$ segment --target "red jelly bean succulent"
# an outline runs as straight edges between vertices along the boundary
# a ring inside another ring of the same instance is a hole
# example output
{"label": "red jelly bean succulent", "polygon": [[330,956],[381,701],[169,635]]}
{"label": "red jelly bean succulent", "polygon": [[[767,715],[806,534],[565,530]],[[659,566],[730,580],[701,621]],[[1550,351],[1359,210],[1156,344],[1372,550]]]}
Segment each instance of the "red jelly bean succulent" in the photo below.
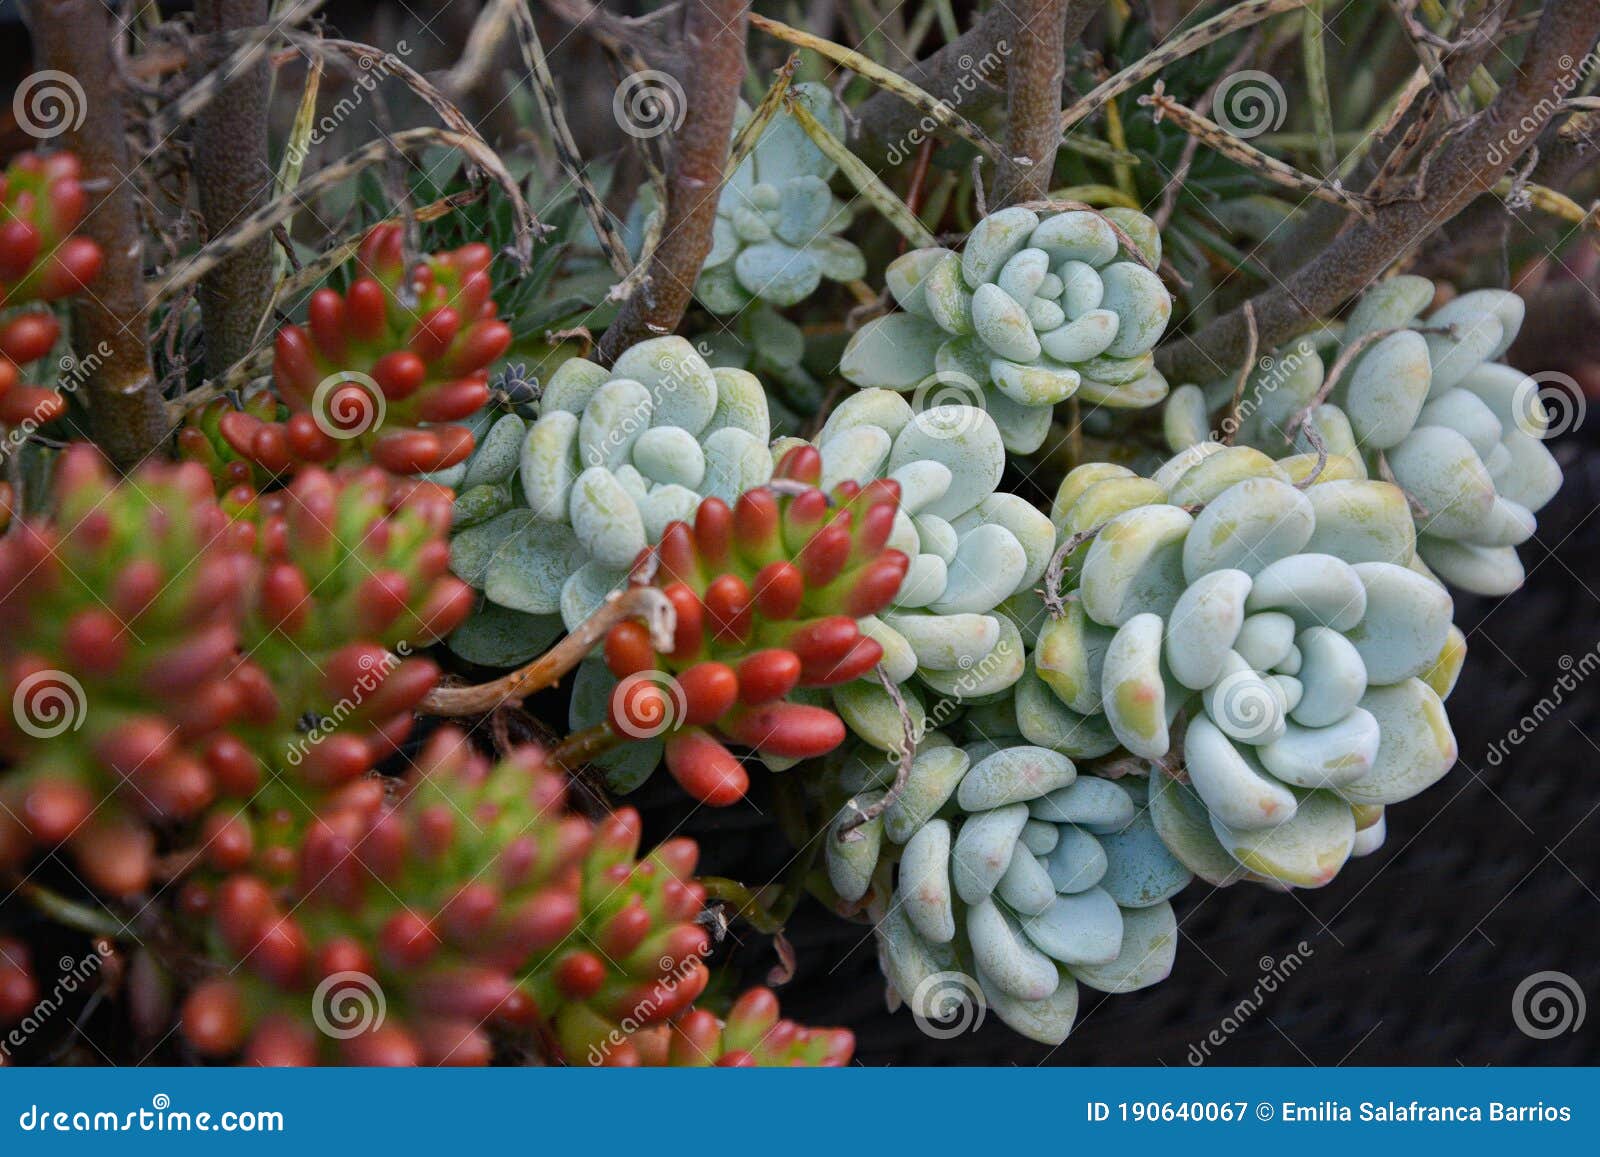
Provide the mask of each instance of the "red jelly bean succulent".
{"label": "red jelly bean succulent", "polygon": [[240,817],[210,861],[227,873],[187,884],[182,906],[203,927],[210,956],[228,969],[190,994],[182,1013],[183,1035],[202,1054],[261,1064],[486,1064],[500,1041],[584,1064],[641,1025],[664,1022],[684,1011],[705,986],[708,935],[696,922],[705,892],[691,877],[698,851],[692,841],[676,839],[638,860],[639,819],[629,810],[595,823],[566,810],[564,777],[532,746],[495,765],[471,750],[460,732],[444,729],[429,740],[409,781],[392,797],[375,779],[342,790],[308,827]]}
{"label": "red jelly bean succulent", "polygon": [[406,271],[402,249],[404,234],[399,224],[373,228],[358,250],[359,274],[344,294],[325,287],[311,296],[306,325],[285,325],[276,338],[274,373],[277,396],[292,412],[286,422],[269,421],[244,409],[221,417],[219,431],[236,452],[276,474],[297,461],[320,463],[363,457],[397,474],[437,471],[463,460],[473,450],[473,435],[459,423],[481,409],[489,399],[488,367],[508,349],[512,335],[491,301],[490,249],[481,243],[429,256]]}
{"label": "red jelly bean succulent", "polygon": [[[91,239],[73,234],[87,210],[87,195],[79,180],[80,166],[75,156],[65,152],[47,155],[28,153],[15,158],[0,176],[0,308],[9,310],[58,300],[83,290],[99,273],[103,255]],[[32,307],[0,319],[0,425],[43,424],[61,415],[66,403],[53,389],[25,383],[23,367],[47,356],[60,336],[59,324],[48,310]]]}
{"label": "red jelly bean succulent", "polygon": [[841,1067],[850,1061],[855,1045],[853,1033],[843,1028],[811,1029],[779,1016],[779,1001],[769,989],[759,987],[746,991],[732,1006],[724,1020],[704,1009],[694,1009],[669,1024],[647,1027],[630,1039],[634,1054],[614,1063],[682,1067]]}
{"label": "red jelly bean succulent", "polygon": [[21,521],[0,542],[0,694],[9,708],[0,717],[0,828],[0,864],[15,866],[35,847],[67,846],[88,883],[113,896],[137,892],[148,882],[154,847],[147,821],[181,820],[197,815],[217,795],[216,770],[205,758],[205,744],[237,715],[241,701],[229,679],[235,660],[248,565],[233,543],[235,530],[215,499],[212,481],[197,465],[148,464],[128,484],[117,483],[94,451],[76,446],[61,457],[52,489],[54,507],[46,519]]}
{"label": "red jelly bean succulent", "polygon": [[779,759],[807,759],[833,750],[845,737],[845,725],[830,709],[788,700],[796,688],[820,688],[847,682],[870,672],[882,657],[880,644],[862,634],[857,621],[889,606],[910,564],[904,553],[886,547],[899,503],[899,486],[892,480],[841,483],[828,495],[816,487],[822,463],[814,448],[800,446],[784,457],[772,485],[745,492],[731,508],[715,496],[701,502],[693,524],[674,522],[641,565],[675,608],[677,629],[671,652],[657,652],[644,625],[631,620],[613,627],[605,642],[605,662],[619,681],[610,700],[609,725],[619,736],[664,736],[666,767],[687,793],[708,805],[728,805],[744,797],[748,775],[725,743],[740,745]]}
{"label": "red jelly bean succulent", "polygon": [[244,717],[238,730],[269,765],[291,773],[293,793],[330,788],[359,776],[395,751],[411,730],[415,705],[436,685],[437,665],[410,652],[452,631],[471,611],[472,590],[447,572],[451,493],[443,488],[370,468],[334,472],[304,467],[286,488],[261,495],[247,487],[234,488],[223,500],[250,538],[256,567],[240,635],[246,660],[235,678],[245,692]]}

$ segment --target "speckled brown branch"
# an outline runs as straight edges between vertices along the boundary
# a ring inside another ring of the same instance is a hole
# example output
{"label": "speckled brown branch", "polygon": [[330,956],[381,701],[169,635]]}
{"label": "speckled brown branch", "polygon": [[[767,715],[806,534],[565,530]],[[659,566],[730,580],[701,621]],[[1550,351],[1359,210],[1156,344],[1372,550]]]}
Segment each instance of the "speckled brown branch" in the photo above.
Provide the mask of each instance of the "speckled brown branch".
{"label": "speckled brown branch", "polygon": [[[1464,123],[1434,158],[1414,198],[1396,200],[1379,207],[1370,221],[1357,223],[1283,282],[1253,299],[1263,345],[1275,345],[1368,287],[1395,260],[1421,242],[1476,197],[1492,189],[1536,139],[1582,76],[1571,65],[1586,53],[1600,33],[1600,7],[1591,0],[1550,0],[1514,77],[1490,107]],[[1236,362],[1246,338],[1242,310],[1235,309],[1200,333],[1158,351],[1158,366],[1174,380],[1210,380]]]}
{"label": "speckled brown branch", "polygon": [[[269,200],[274,177],[268,154],[267,123],[270,82],[269,64],[264,57],[224,77],[219,95],[196,116],[191,163],[202,216],[208,236],[218,236]],[[248,354],[262,318],[270,306],[273,276],[272,237],[263,236],[222,262],[202,279],[199,290],[207,375],[216,376]],[[195,30],[204,36],[196,61],[197,76],[223,67],[229,56],[226,34],[266,24],[269,12],[268,0],[196,0]]]}
{"label": "speckled brown branch", "polygon": [[112,16],[99,0],[32,0],[27,9],[38,65],[70,74],[81,88],[87,109],[81,125],[63,142],[78,152],[89,187],[93,190],[83,232],[97,242],[104,254],[102,269],[91,291],[81,296],[74,305],[73,341],[80,359],[93,350],[100,363],[85,385],[93,439],[117,466],[128,470],[161,445],[169,429],[150,359],[142,265],[143,249],[125,129],[123,99],[112,51]]}
{"label": "speckled brown branch", "polygon": [[687,103],[681,128],[674,134],[662,236],[650,262],[647,278],[631,292],[614,322],[607,328],[598,351],[601,362],[608,364],[637,341],[673,332],[688,307],[697,275],[711,246],[713,222],[728,157],[740,87],[745,73],[745,49],[749,0],[689,0],[684,35]]}
{"label": "speckled brown branch", "polygon": [[1004,207],[1017,201],[1046,197],[1050,189],[1055,160],[1062,134],[1058,124],[1065,64],[1065,28],[1068,0],[1002,0],[1002,7],[1012,8],[1014,19],[1012,33],[1014,47],[1007,75],[1007,125],[1006,150],[996,170],[990,194],[993,207]]}

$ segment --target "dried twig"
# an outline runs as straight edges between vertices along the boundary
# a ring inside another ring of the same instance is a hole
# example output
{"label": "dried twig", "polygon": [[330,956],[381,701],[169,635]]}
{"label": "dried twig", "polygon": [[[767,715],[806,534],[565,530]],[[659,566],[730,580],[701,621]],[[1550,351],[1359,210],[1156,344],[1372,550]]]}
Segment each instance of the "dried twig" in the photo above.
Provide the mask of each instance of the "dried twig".
{"label": "dried twig", "polygon": [[1153,92],[1139,98],[1140,105],[1154,108],[1156,122],[1169,118],[1187,133],[1221,155],[1277,184],[1337,205],[1370,219],[1375,209],[1368,198],[1344,188],[1337,179],[1324,181],[1301,172],[1290,165],[1257,149],[1198,112],[1182,105],[1166,95],[1162,82],[1157,81]]}
{"label": "dried twig", "polygon": [[1277,14],[1304,7],[1311,0],[1248,0],[1201,23],[1106,80],[1063,111],[1060,122],[1063,133],[1127,90],[1154,76],[1176,61],[1222,38]]}
{"label": "dried twig", "polygon": [[856,842],[864,837],[857,829],[879,817],[900,798],[906,787],[919,740],[917,726],[898,687],[890,678],[883,664],[879,662],[874,669],[881,684],[890,697],[900,716],[903,728],[903,741],[894,781],[889,790],[878,800],[862,809],[852,798],[849,804],[854,814],[839,824],[836,830],[836,837],[840,843]]}
{"label": "dried twig", "polygon": [[588,179],[580,152],[567,124],[556,82],[550,71],[532,16],[525,3],[517,3],[515,10],[515,21],[519,45],[525,62],[533,78],[533,87],[548,125],[560,164],[575,187],[578,199],[613,270],[627,278],[633,267],[626,246],[593,185]]}
{"label": "dried twig", "polygon": [[[1515,76],[1486,111],[1467,121],[1434,159],[1417,199],[1398,200],[1378,207],[1372,220],[1354,224],[1310,261],[1253,300],[1264,345],[1275,345],[1371,284],[1389,265],[1503,178],[1558,110],[1557,106],[1580,79],[1571,65],[1573,45],[1590,45],[1600,33],[1600,6],[1589,0],[1550,0]],[[1235,364],[1246,338],[1242,310],[1235,310],[1195,335],[1158,350],[1157,361],[1163,372],[1180,380],[1204,380]]]}
{"label": "dried twig", "polygon": [[1084,531],[1079,532],[1069,537],[1060,545],[1052,556],[1043,577],[1043,587],[1041,592],[1045,606],[1052,619],[1059,619],[1066,613],[1065,602],[1060,592],[1066,562],[1079,548],[1099,534],[1108,523],[1100,523]]}
{"label": "dried twig", "polygon": [[518,185],[499,157],[478,138],[436,127],[420,127],[403,131],[389,138],[372,141],[314,174],[293,190],[250,215],[229,232],[215,239],[174,269],[161,282],[157,294],[164,297],[192,283],[242,247],[267,234],[296,211],[298,204],[396,154],[408,154],[436,144],[459,148],[474,163],[491,174],[531,229],[543,230],[522,198]]}
{"label": "dried twig", "polygon": [[1239,370],[1227,417],[1222,424],[1224,434],[1221,440],[1224,445],[1231,445],[1241,422],[1240,416],[1245,389],[1256,360],[1259,349],[1259,336],[1252,307],[1246,302],[1245,309],[1245,319],[1248,327],[1249,341],[1244,359]]}
{"label": "dried twig", "polygon": [[611,592],[598,610],[548,651],[520,669],[488,683],[469,686],[437,687],[418,706],[420,713],[453,717],[488,714],[505,703],[515,704],[536,691],[555,685],[600,643],[613,626],[630,619],[642,619],[647,625],[656,651],[671,653],[675,620],[672,604],[657,587],[633,582],[623,590]]}

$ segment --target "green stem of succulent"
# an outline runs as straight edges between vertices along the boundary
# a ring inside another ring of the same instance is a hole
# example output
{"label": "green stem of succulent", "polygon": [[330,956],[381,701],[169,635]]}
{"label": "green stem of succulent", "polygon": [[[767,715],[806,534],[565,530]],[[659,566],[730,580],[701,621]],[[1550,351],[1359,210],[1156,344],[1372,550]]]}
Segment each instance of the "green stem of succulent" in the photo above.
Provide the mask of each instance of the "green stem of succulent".
{"label": "green stem of succulent", "polygon": [[569,770],[574,770],[621,745],[625,739],[613,731],[608,723],[602,722],[571,734],[547,752],[547,760]]}
{"label": "green stem of succulent", "polygon": [[784,921],[760,901],[757,891],[740,882],[722,877],[701,876],[696,879],[705,888],[707,898],[731,904],[736,907],[735,916],[743,919],[759,932],[770,935],[782,932]]}

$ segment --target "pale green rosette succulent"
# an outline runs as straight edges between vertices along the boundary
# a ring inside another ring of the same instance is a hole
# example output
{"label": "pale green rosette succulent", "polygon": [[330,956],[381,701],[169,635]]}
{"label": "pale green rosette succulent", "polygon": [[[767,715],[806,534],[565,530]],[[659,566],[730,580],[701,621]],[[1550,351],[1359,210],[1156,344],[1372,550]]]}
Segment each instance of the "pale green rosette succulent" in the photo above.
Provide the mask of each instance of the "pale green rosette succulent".
{"label": "pale green rosette succulent", "polygon": [[908,252],[889,265],[887,287],[903,311],[872,320],[854,335],[841,360],[841,374],[858,385],[914,392],[981,391],[983,405],[994,417],[1010,452],[1028,454],[1042,445],[1048,433],[1052,406],[1076,394],[1093,406],[1144,408],[1165,398],[1168,384],[1154,366],[1152,350],[1167,326],[1173,299],[1154,270],[1160,259],[1160,239],[1151,219],[1131,209],[1075,210],[1044,214],[1016,206],[986,216],[970,234],[961,253],[934,247]]}
{"label": "pale green rosette succulent", "polygon": [[1174,855],[1196,874],[1217,884],[1250,877],[1287,888],[1327,884],[1347,860],[1382,843],[1382,808],[1410,798],[1443,777],[1456,760],[1456,746],[1443,703],[1464,658],[1464,638],[1452,624],[1450,595],[1414,561],[1416,536],[1404,494],[1387,482],[1338,477],[1299,488],[1287,469],[1252,448],[1183,452],[1147,480],[1107,464],[1081,467],[1066,478],[1058,502],[1065,536],[1099,528],[1068,562],[1069,601],[1064,614],[1041,629],[1030,666],[1036,682],[1018,689],[1019,724],[1024,733],[1071,752],[1098,756],[1119,747],[1160,767],[1149,801],[1153,822]]}
{"label": "pale green rosette succulent", "polygon": [[484,593],[490,606],[521,615],[551,617],[571,629],[592,614],[609,591],[621,584],[638,554],[674,520],[691,520],[701,499],[714,494],[731,504],[744,491],[769,481],[773,468],[766,397],[760,382],[746,371],[711,367],[687,340],[674,336],[647,340],[627,350],[610,370],[578,357],[563,363],[544,388],[539,417],[530,424],[511,414],[490,428],[464,472],[452,548],[452,570]]}
{"label": "pale green rosette succulent", "polygon": [[[885,670],[897,684],[920,734],[930,713],[944,713],[1005,694],[1023,673],[1025,642],[1006,605],[1037,586],[1053,549],[1054,529],[1048,518],[1019,496],[995,491],[1004,470],[1005,452],[1000,433],[990,413],[971,405],[937,405],[916,414],[904,396],[888,390],[864,390],[837,406],[815,441],[823,461],[822,488],[850,479],[862,484],[879,477],[893,478],[901,485],[901,507],[888,545],[907,554],[911,565],[891,610],[862,622],[862,631],[883,645]],[[862,679],[832,690],[833,706],[856,734],[883,752],[897,752],[904,744],[903,724],[896,706],[877,679]],[[779,440],[773,454],[780,457],[794,441]]]}
{"label": "pale green rosette succulent", "polygon": [[[791,115],[781,108],[769,123],[751,153],[726,182],[717,206],[712,246],[695,286],[696,297],[715,314],[736,314],[758,301],[781,308],[795,305],[813,294],[822,280],[851,281],[865,276],[866,263],[858,247],[838,235],[852,220],[848,207],[831,193],[828,183],[838,167],[815,146]],[[844,136],[843,114],[830,91],[821,84],[802,83],[789,90],[814,117],[837,136]],[[742,106],[734,128],[741,128],[752,114]]]}
{"label": "pale green rosette succulent", "polygon": [[[904,792],[852,842],[841,842],[831,830],[826,844],[830,882],[843,901],[862,902],[876,883],[886,898],[875,905],[880,961],[891,987],[935,1031],[955,1016],[952,1000],[977,1001],[1022,1035],[1051,1045],[1067,1038],[1077,1014],[1079,984],[1108,993],[1129,992],[1156,984],[1170,973],[1177,945],[1177,925],[1169,900],[1189,883],[1192,873],[1167,850],[1156,832],[1143,778],[1114,780],[1079,774],[1071,759],[1042,747],[986,741],[959,748],[935,732],[914,759]],[[845,787],[861,785],[853,802],[861,807],[883,796],[882,763],[868,760],[844,768]]]}
{"label": "pale green rosette succulent", "polygon": [[[1300,410],[1328,394],[1308,418],[1331,451],[1345,455],[1371,477],[1392,477],[1411,500],[1420,560],[1444,581],[1475,594],[1501,596],[1519,588],[1525,576],[1515,548],[1535,533],[1535,513],[1553,498],[1561,483],[1561,468],[1544,444],[1548,422],[1536,379],[1498,362],[1520,330],[1526,306],[1515,293],[1493,289],[1468,292],[1421,318],[1435,294],[1433,283],[1418,276],[1398,276],[1377,286],[1357,302],[1343,330],[1342,349],[1361,348],[1329,392],[1324,391],[1324,364],[1333,365],[1341,350],[1321,354],[1306,340],[1277,355],[1247,383],[1244,401],[1257,403],[1241,429],[1242,437],[1272,453],[1281,450]],[[1192,430],[1197,395],[1187,386],[1172,401],[1192,416],[1169,423],[1169,435]],[[1304,434],[1295,429],[1300,451],[1312,449]]]}

